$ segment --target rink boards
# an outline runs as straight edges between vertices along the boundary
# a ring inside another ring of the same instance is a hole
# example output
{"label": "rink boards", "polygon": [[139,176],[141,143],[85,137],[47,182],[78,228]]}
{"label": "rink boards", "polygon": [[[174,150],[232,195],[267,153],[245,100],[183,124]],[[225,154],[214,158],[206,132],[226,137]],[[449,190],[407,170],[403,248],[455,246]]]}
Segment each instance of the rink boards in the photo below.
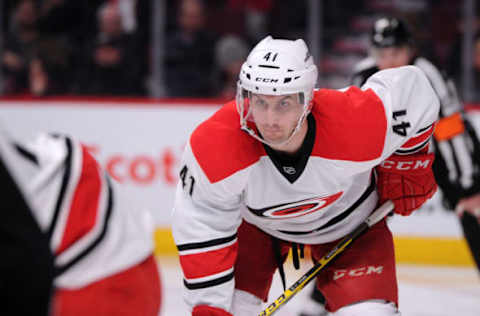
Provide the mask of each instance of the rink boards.
{"label": "rink boards", "polygon": [[[0,122],[15,138],[28,139],[38,131],[66,133],[75,137],[88,146],[102,164],[116,180],[123,184],[120,193],[129,195],[139,211],[150,211],[154,216],[158,229],[155,234],[157,253],[163,255],[176,253],[169,229],[173,200],[181,154],[190,134],[194,127],[217,110],[221,103],[213,101],[170,100],[152,101],[121,99],[110,100],[100,99],[13,99],[0,101]],[[407,218],[395,217],[389,221],[395,238],[398,261],[413,263],[469,265],[473,263],[465,243],[458,220],[452,212],[444,209],[440,203],[441,197],[437,194],[424,208]],[[480,111],[471,110],[475,125],[480,122]]]}

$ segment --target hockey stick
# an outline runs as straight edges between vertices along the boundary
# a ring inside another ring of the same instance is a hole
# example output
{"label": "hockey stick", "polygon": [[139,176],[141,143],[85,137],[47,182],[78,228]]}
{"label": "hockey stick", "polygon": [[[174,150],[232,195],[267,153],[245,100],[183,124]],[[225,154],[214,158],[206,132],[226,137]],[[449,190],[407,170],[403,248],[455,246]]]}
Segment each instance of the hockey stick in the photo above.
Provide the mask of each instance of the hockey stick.
{"label": "hockey stick", "polygon": [[259,316],[268,316],[272,315],[295,295],[306,285],[315,278],[318,273],[333,259],[343,252],[347,246],[348,246],[367,229],[377,223],[393,210],[394,206],[393,201],[387,201],[378,208],[363,222],[347,235],[332,249],[325,255],[309,270],[289,288],[282,293],[276,300],[269,305],[267,307]]}

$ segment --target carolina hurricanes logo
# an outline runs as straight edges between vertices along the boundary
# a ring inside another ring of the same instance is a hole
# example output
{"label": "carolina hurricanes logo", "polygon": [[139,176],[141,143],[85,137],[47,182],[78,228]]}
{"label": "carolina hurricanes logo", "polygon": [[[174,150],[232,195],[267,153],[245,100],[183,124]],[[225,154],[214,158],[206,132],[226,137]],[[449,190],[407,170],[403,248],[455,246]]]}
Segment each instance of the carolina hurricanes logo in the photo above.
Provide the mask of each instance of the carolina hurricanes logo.
{"label": "carolina hurricanes logo", "polygon": [[261,209],[254,209],[247,206],[250,211],[256,215],[262,217],[266,217],[280,219],[297,217],[306,215],[317,211],[324,208],[329,205],[336,201],[343,193],[342,191],[329,196],[312,198],[294,202],[268,207]]}

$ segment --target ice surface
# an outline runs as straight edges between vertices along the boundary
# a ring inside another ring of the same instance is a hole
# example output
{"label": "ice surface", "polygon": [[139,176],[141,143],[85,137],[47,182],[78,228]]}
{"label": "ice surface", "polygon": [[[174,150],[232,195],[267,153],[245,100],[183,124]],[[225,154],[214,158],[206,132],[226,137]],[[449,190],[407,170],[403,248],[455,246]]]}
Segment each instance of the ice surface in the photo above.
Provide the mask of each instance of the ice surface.
{"label": "ice surface", "polygon": [[[399,304],[403,316],[480,316],[480,277],[474,267],[419,266],[418,265],[397,265],[397,274],[399,281]],[[183,284],[181,271],[177,259],[165,257],[160,259],[164,298],[161,316],[183,316],[188,315],[182,296],[182,290]],[[274,315],[278,316],[295,316],[309,292],[310,288],[305,288]],[[287,285],[292,284],[308,267],[305,263],[300,271],[296,271],[286,263]],[[280,280],[276,274],[270,294],[270,302],[275,299],[283,292]]]}

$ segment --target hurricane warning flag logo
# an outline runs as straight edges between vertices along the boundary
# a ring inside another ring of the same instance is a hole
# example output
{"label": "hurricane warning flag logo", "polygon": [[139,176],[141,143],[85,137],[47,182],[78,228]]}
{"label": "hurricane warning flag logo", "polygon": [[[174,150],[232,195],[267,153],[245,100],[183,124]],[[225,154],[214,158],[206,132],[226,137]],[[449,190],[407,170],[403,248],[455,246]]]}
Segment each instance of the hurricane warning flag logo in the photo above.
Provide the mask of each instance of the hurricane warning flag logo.
{"label": "hurricane warning flag logo", "polygon": [[342,191],[332,195],[312,198],[294,202],[277,205],[264,208],[260,209],[254,209],[247,206],[248,209],[254,214],[258,216],[263,217],[282,219],[303,216],[320,210],[331,204],[337,200],[343,193]]}

